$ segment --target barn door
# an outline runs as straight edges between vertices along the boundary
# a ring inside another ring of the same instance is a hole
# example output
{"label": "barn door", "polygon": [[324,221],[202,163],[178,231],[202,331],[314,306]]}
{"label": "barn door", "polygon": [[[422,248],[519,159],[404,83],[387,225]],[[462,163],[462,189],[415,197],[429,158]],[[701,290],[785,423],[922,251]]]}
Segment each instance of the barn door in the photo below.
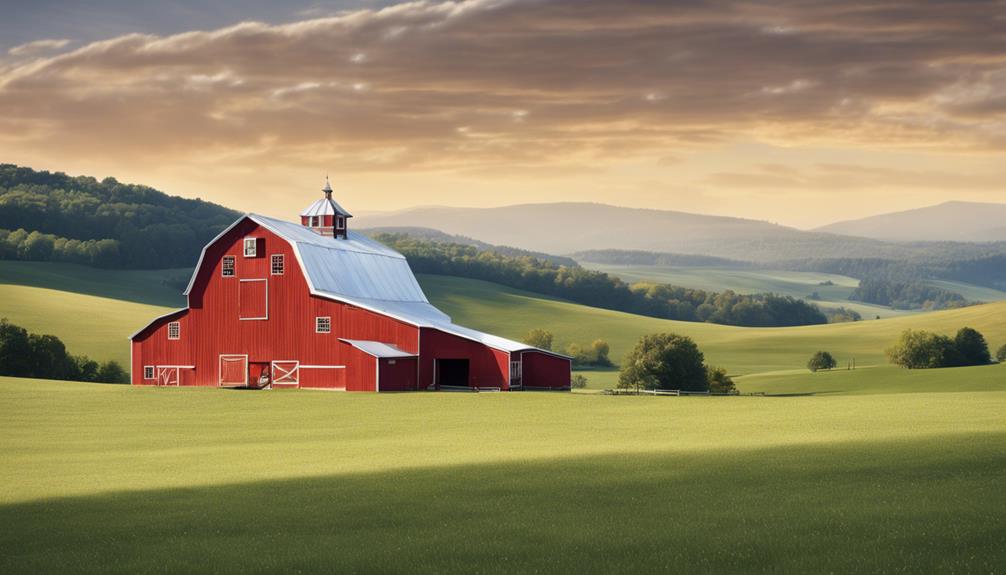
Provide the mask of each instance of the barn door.
{"label": "barn door", "polygon": [[248,365],[248,356],[235,354],[221,354],[219,357],[219,386],[243,386],[247,385],[249,372]]}
{"label": "barn door", "polygon": [[299,385],[299,361],[272,361],[272,383],[275,385]]}
{"label": "barn door", "polygon": [[162,367],[158,366],[156,375],[157,379],[157,385],[164,386],[179,386],[179,367]]}
{"label": "barn door", "polygon": [[239,319],[244,320],[268,320],[268,283],[266,279],[241,279],[239,282]]}

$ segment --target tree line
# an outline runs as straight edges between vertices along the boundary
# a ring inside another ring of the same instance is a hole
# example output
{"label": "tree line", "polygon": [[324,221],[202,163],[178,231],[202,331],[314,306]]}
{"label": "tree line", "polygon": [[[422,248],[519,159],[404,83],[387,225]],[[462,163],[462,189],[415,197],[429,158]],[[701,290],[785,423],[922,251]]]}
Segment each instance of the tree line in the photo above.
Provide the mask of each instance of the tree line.
{"label": "tree line", "polygon": [[630,285],[617,278],[602,272],[560,265],[531,256],[507,256],[491,250],[480,250],[474,246],[426,241],[403,234],[374,234],[374,238],[404,254],[415,272],[465,277],[483,280],[556,297],[591,306],[673,320],[705,322],[752,327],[795,326],[827,323],[827,318],[816,306],[792,297],[772,294],[741,295],[729,290],[719,293],[664,284],[642,282]]}
{"label": "tree line", "polygon": [[99,363],[84,356],[73,355],[68,352],[63,342],[55,336],[30,333],[24,328],[11,323],[4,317],[0,322],[0,375],[19,377],[33,377],[37,378],[109,383],[128,383],[128,376],[124,369],[115,361]]}
{"label": "tree line", "polygon": [[147,269],[192,266],[205,244],[239,216],[237,212],[208,202],[171,196],[145,186],[119,183],[115,178],[70,177],[65,174],[33,170],[10,164],[0,164],[0,258],[42,261],[64,261],[101,267]]}
{"label": "tree line", "polygon": [[849,299],[899,309],[909,310],[918,309],[930,310],[959,308],[970,304],[961,294],[933,286],[917,280],[905,280],[901,281],[875,278],[868,278],[860,281],[859,286],[850,294]]}

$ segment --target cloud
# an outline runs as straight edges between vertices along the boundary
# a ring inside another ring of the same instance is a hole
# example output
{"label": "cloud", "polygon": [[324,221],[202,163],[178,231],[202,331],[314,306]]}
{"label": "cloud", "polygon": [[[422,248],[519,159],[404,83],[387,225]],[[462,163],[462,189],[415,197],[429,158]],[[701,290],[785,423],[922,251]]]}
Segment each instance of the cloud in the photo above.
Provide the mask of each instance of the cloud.
{"label": "cloud", "polygon": [[8,50],[8,54],[12,56],[29,56],[41,53],[55,51],[63,48],[71,42],[67,39],[45,39],[30,42],[13,47]]}
{"label": "cloud", "polygon": [[[10,146],[82,157],[112,155],[133,162],[193,161],[323,161],[334,169],[367,171],[400,168],[479,173],[515,166],[531,171],[549,165],[599,165],[631,157],[674,158],[683,149],[740,138],[799,144],[899,147],[985,152],[1002,146],[1006,113],[1002,90],[1006,69],[1006,37],[1000,32],[1002,3],[937,1],[724,3],[578,0],[472,0],[465,2],[413,2],[380,9],[357,10],[280,25],[247,22],[226,28],[164,36],[131,34],[67,50],[66,40],[42,40],[10,49],[10,55],[48,54],[0,68],[0,128]],[[759,178],[791,178],[761,173]]]}

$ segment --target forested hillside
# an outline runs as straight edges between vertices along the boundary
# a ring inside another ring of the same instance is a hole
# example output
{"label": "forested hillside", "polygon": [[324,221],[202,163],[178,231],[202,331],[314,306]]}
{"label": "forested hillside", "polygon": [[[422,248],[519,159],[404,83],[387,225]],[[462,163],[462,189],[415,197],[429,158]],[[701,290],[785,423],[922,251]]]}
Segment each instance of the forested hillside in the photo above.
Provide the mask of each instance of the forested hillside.
{"label": "forested hillside", "polygon": [[683,254],[629,250],[592,250],[575,253],[574,257],[580,261],[616,265],[688,266],[709,266],[740,269],[773,269],[825,273],[849,276],[858,279],[881,279],[903,281],[934,279],[950,280],[999,289],[1006,289],[1006,242],[978,244],[956,244],[952,243],[910,244],[922,248],[928,246],[927,250],[907,258],[867,257],[846,257],[790,259],[763,262],[743,261]]}
{"label": "forested hillside", "polygon": [[629,284],[605,273],[576,266],[565,266],[531,256],[511,256],[489,249],[481,250],[473,246],[429,241],[404,234],[377,234],[372,237],[404,254],[415,272],[456,276],[489,281],[596,307],[640,314],[659,318],[756,327],[806,325],[827,323],[828,319],[816,306],[792,297],[769,294],[742,295],[729,291],[718,293],[648,282]]}
{"label": "forested hillside", "polygon": [[237,212],[212,203],[170,196],[147,186],[120,183],[112,177],[101,180],[86,176],[72,177],[59,172],[53,173],[0,163],[0,259],[71,262],[109,268],[167,268],[193,265],[202,247],[238,216]]}

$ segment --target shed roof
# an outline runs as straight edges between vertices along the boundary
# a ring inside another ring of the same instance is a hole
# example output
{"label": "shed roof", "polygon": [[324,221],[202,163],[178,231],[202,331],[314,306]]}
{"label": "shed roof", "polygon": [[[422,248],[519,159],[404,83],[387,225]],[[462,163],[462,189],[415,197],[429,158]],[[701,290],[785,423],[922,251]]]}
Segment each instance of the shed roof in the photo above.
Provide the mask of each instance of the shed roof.
{"label": "shed roof", "polygon": [[361,340],[355,340],[340,338],[340,340],[370,355],[380,358],[395,358],[416,357],[417,354],[407,352],[393,345],[377,341]]}

